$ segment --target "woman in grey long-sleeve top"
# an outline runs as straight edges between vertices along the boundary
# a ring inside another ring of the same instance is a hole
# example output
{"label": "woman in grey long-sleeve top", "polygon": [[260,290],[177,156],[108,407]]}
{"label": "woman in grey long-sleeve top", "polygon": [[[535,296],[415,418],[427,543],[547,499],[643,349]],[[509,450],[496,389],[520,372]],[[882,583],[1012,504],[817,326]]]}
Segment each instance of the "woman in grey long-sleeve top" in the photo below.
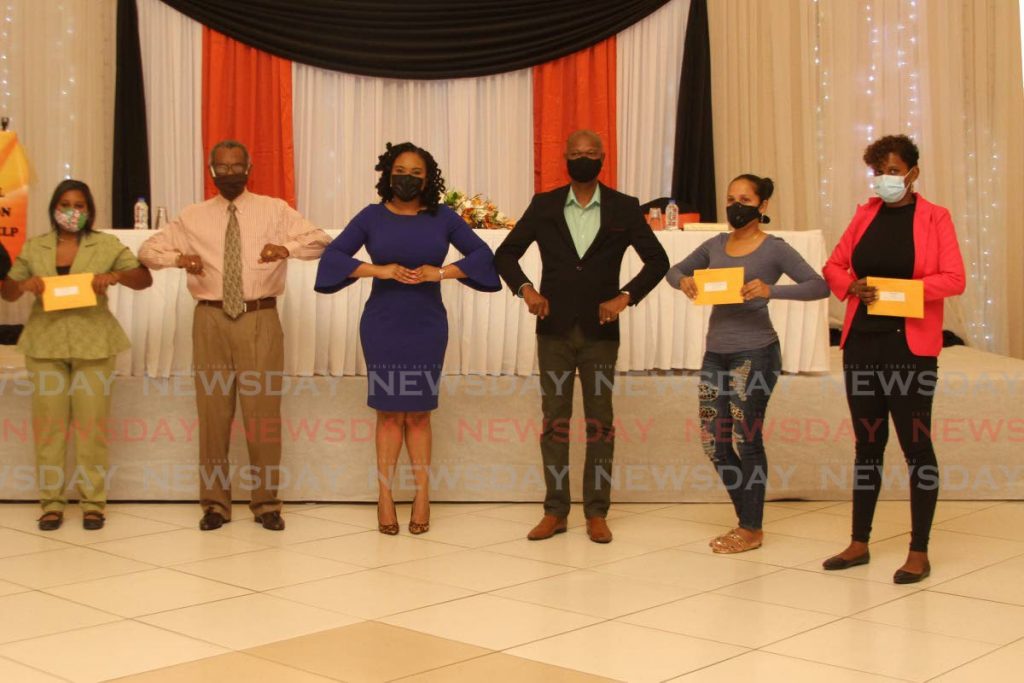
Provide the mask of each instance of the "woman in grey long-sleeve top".
{"label": "woman in grey long-sleeve top", "polygon": [[[692,275],[696,269],[743,267],[745,284],[742,290],[744,304],[715,305],[711,314],[698,390],[702,445],[706,455],[711,459],[730,495],[738,517],[738,527],[709,543],[715,553],[736,553],[759,548],[763,540],[762,523],[767,477],[767,461],[762,434],[767,404],[781,371],[780,344],[768,313],[769,298],[809,301],[828,297],[829,291],[824,279],[783,239],[768,235],[759,227],[770,219],[762,214],[774,189],[772,180],[744,173],[729,184],[726,213],[732,232],[714,236],[669,270],[665,280],[694,300],[698,292]],[[797,284],[775,285],[784,273]]]}

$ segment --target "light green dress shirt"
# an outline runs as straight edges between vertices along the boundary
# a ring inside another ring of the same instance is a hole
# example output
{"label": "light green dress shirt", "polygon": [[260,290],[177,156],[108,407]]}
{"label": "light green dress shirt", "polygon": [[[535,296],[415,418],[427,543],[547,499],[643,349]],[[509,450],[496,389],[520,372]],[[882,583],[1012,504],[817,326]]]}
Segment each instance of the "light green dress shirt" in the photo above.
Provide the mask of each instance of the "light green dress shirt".
{"label": "light green dress shirt", "polygon": [[601,221],[600,208],[601,199],[600,192],[600,187],[598,184],[590,203],[585,207],[580,205],[571,186],[564,207],[564,215],[575,247],[581,259],[594,240],[599,230]]}
{"label": "light green dress shirt", "polygon": [[[18,350],[28,357],[42,359],[100,359],[110,357],[130,348],[129,339],[108,308],[106,296],[97,296],[97,306],[49,312],[44,311],[39,297],[34,303],[28,320],[18,342]],[[78,251],[69,272],[99,274],[140,268],[139,260],[113,234],[90,232],[82,235]],[[48,277],[57,275],[56,266],[57,233],[51,232],[27,240],[7,276],[15,280],[23,280],[33,276]]]}

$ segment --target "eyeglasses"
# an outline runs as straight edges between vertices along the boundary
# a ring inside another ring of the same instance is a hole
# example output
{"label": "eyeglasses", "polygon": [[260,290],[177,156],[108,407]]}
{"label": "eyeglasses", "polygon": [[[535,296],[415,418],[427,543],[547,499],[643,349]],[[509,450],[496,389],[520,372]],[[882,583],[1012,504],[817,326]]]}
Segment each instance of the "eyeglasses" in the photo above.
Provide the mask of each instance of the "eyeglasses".
{"label": "eyeglasses", "polygon": [[584,157],[595,160],[600,159],[602,155],[601,151],[592,150],[587,152],[573,151],[568,153],[567,156],[570,159],[577,159]]}
{"label": "eyeglasses", "polygon": [[248,168],[248,165],[240,163],[235,164],[222,164],[210,165],[216,175],[240,174],[246,172]]}

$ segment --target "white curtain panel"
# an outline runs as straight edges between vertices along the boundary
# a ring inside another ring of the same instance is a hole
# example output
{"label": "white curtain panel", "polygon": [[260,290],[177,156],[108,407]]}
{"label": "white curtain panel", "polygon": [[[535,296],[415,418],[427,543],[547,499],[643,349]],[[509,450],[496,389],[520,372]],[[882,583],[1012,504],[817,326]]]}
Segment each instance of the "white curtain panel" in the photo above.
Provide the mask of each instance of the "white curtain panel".
{"label": "white curtain panel", "polygon": [[690,0],[672,0],[656,12],[617,35],[617,59],[618,189],[639,198],[642,203],[654,198],[670,196],[674,153],[676,119],[683,52]]}
{"label": "white curtain panel", "polygon": [[[202,199],[205,164],[202,143],[202,25],[171,8],[159,0],[137,0],[146,101],[151,183],[151,214],[155,220],[157,207],[166,207],[169,218],[173,218],[183,208]],[[120,308],[128,302],[111,300],[121,320],[130,322],[136,343],[132,349],[133,367],[139,367],[142,355],[146,360],[144,366],[157,376],[189,373],[191,369],[191,315],[176,315],[177,310],[191,310],[194,302],[177,280],[184,280],[184,271],[174,270],[173,277],[156,279],[153,286],[163,289],[159,294],[170,310],[147,308],[129,311]],[[125,363],[124,353],[119,363]]]}
{"label": "white curtain panel", "polygon": [[147,120],[152,191],[151,206],[155,216],[156,207],[166,207],[171,218],[190,204],[202,200],[204,164],[202,141],[202,25],[171,8],[160,0],[137,0],[140,38],[147,105]]}
{"label": "white curtain panel", "polygon": [[[487,77],[449,81],[411,81],[362,77],[295,64],[293,68],[296,183],[299,210],[320,227],[342,229],[361,208],[378,200],[375,189],[378,173],[373,169],[387,142],[411,141],[431,152],[442,169],[448,188],[489,196],[509,216],[521,216],[533,193],[532,79],[530,69]],[[284,312],[286,367],[298,367],[300,358],[315,357],[315,373],[340,374],[346,369],[364,363],[356,332],[364,301],[357,297],[311,296],[312,279],[300,283],[301,292],[291,293],[302,302],[290,301]],[[485,356],[513,354],[515,345],[506,350],[500,340],[510,335],[514,342],[521,326],[529,326],[525,311],[509,320],[489,320],[484,296],[509,296],[508,292],[490,295],[459,287],[457,300],[449,305],[450,340],[447,366],[460,368],[481,365],[485,359],[462,358],[458,351],[466,335],[487,333],[487,342],[474,345]],[[331,321],[315,331],[303,328],[302,321],[314,317]]]}

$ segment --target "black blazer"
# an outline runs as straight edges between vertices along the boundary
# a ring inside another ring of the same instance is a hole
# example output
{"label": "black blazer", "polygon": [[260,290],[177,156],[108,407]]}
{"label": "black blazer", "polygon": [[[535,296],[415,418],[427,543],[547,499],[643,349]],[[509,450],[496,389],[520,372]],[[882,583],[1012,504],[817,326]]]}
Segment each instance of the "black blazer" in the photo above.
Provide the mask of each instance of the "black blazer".
{"label": "black blazer", "polygon": [[[587,338],[619,340],[618,320],[601,326],[598,312],[600,303],[614,298],[622,291],[629,291],[631,305],[637,305],[660,281],[670,266],[665,250],[646,222],[636,198],[613,190],[601,184],[601,226],[592,244],[582,258],[577,255],[564,214],[564,208],[570,186],[535,195],[523,216],[495,252],[495,265],[499,274],[516,295],[528,280],[518,261],[535,240],[540,250],[542,265],[542,276],[539,292],[551,302],[548,318],[537,320],[536,334],[565,334],[578,322]],[[641,273],[621,287],[619,278],[623,256],[628,246],[633,247],[644,263]]]}

